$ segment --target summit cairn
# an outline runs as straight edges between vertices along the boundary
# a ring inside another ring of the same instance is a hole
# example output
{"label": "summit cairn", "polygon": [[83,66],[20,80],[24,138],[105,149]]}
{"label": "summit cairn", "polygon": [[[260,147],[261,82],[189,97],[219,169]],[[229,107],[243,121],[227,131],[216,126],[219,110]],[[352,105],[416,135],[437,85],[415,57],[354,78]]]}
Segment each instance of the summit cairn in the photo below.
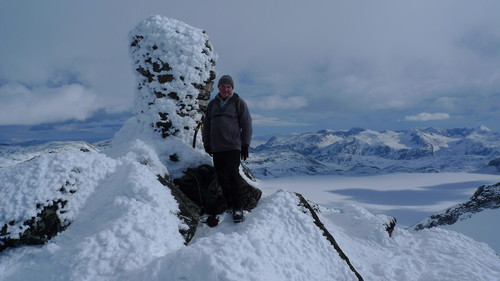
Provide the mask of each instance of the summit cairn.
{"label": "summit cairn", "polygon": [[140,122],[150,126],[164,138],[175,136],[187,143],[192,141],[194,129],[201,118],[210,97],[216,75],[215,69],[216,57],[205,31],[198,29],[176,20],[160,16],[152,16],[143,20],[129,33],[130,47],[130,55],[132,59],[138,82],[138,86],[134,110]]}
{"label": "summit cairn", "polygon": [[[133,147],[137,141],[142,142],[153,149],[158,155],[163,165],[168,168],[168,177],[173,178],[180,177],[187,168],[211,162],[210,157],[204,152],[201,139],[201,134],[195,134],[195,129],[200,122],[214,86],[214,81],[216,77],[215,66],[217,57],[205,31],[199,29],[177,20],[155,15],[146,18],[137,24],[129,33],[129,52],[132,63],[132,69],[137,79],[133,108],[134,114],[114,136],[111,148],[106,151],[108,155],[114,157],[124,156]],[[195,150],[192,146],[193,139],[197,145]]]}
{"label": "summit cairn", "polygon": [[193,149],[192,144],[195,137],[195,129],[201,120],[209,100],[216,76],[215,67],[217,57],[209,41],[206,32],[177,20],[157,15],[153,15],[139,22],[129,33],[129,53],[132,60],[133,69],[137,79],[137,86],[133,110],[135,114],[115,136],[110,154],[116,156],[130,150],[136,141],[144,142],[156,152],[161,163],[156,162],[152,159],[140,159],[140,162],[158,170],[157,175],[159,181],[170,189],[179,206],[179,218],[187,225],[179,228],[187,244],[193,236],[197,226],[201,208],[185,195],[172,180],[182,176],[186,169],[210,162],[210,158],[203,150],[201,144],[201,135],[197,136],[199,147]]}

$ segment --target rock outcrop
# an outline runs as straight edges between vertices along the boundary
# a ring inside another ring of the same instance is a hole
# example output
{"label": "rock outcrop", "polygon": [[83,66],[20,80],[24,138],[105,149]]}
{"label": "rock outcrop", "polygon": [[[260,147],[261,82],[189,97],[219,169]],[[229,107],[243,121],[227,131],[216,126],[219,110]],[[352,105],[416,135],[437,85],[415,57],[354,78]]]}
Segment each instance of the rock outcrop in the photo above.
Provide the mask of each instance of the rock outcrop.
{"label": "rock outcrop", "polygon": [[[182,178],[175,179],[174,182],[184,194],[202,208],[201,212],[204,213],[213,215],[222,213],[228,209],[222,193],[222,189],[216,180],[214,168],[210,165],[202,165],[196,168],[191,168],[187,170]],[[262,194],[260,190],[254,187],[250,184],[242,177],[240,177],[243,189],[243,207],[245,210],[250,211],[255,208]]]}
{"label": "rock outcrop", "polygon": [[37,207],[39,213],[30,219],[25,221],[22,224],[27,228],[17,238],[10,235],[11,234],[9,228],[13,227],[17,224],[15,220],[10,221],[8,224],[4,224],[0,231],[0,252],[10,247],[14,247],[26,245],[39,245],[44,244],[59,233],[63,231],[68,227],[70,223],[69,221],[61,220],[58,215],[58,210],[63,209],[67,202],[66,200],[59,199],[51,202],[51,204],[42,207],[40,203]]}
{"label": "rock outcrop", "polygon": [[201,213],[201,207],[184,194],[179,188],[179,187],[169,180],[168,176],[160,176],[159,174],[158,179],[162,184],[170,189],[179,206],[180,213],[177,214],[178,218],[188,227],[186,228],[180,228],[179,231],[183,237],[186,245],[190,242],[196,232],[197,227],[199,222],[199,218]]}
{"label": "rock outcrop", "polygon": [[474,214],[482,211],[485,209],[496,209],[500,207],[500,182],[494,185],[484,186],[485,185],[479,187],[467,202],[451,207],[440,213],[434,214],[428,218],[412,227],[415,230],[420,230],[434,227],[442,225],[451,225],[460,220],[464,220],[470,217]]}
{"label": "rock outcrop", "polygon": [[299,193],[295,193],[299,200],[299,207],[302,207],[304,213],[309,213],[313,219],[315,226],[319,228],[322,232],[327,241],[332,245],[339,255],[346,263],[350,269],[355,275],[359,281],[363,281],[363,278],[355,268],[347,256],[341,248],[333,236],[324,225],[319,218],[315,210],[303,196],[303,195]]}
{"label": "rock outcrop", "polygon": [[496,168],[496,171],[500,172],[500,158],[496,158],[498,159],[491,160],[487,165],[487,167],[492,167]]}
{"label": "rock outcrop", "polygon": [[[72,222],[72,215],[75,211],[75,205],[79,205],[77,201],[83,201],[87,197],[80,194],[80,190],[89,188],[84,179],[89,175],[88,167],[84,167],[71,163],[62,166],[61,161],[73,153],[77,157],[91,159],[96,152],[90,145],[81,143],[72,143],[65,146],[59,143],[54,143],[48,150],[49,144],[40,146],[41,152],[33,152],[36,156],[23,162],[16,164],[22,172],[11,176],[3,174],[5,181],[12,184],[1,185],[3,199],[11,202],[17,202],[16,207],[3,206],[0,228],[0,252],[8,248],[26,245],[40,245],[45,243],[67,228]],[[31,188],[31,192],[22,192],[17,185],[27,185]],[[57,175],[45,174],[46,173],[57,173]],[[90,182],[97,179],[89,179]],[[105,163],[100,163],[105,167]],[[4,205],[9,205],[5,201]]]}

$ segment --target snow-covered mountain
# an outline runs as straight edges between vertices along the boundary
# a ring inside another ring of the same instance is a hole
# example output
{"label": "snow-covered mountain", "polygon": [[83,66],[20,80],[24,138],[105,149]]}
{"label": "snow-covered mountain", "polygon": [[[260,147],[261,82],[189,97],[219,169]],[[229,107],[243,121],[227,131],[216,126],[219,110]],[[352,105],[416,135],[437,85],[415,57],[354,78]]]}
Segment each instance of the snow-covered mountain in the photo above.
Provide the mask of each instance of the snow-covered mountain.
{"label": "snow-covered mountain", "polygon": [[[219,280],[223,281],[250,280],[497,280],[500,273],[499,257],[489,246],[457,232],[434,228],[413,233],[394,224],[392,218],[384,215],[375,215],[356,205],[349,205],[341,209],[333,209],[312,204],[298,194],[281,190],[264,196],[241,224],[234,224],[226,213],[221,214],[219,226],[210,228],[201,221],[195,225],[196,235],[188,242],[181,232],[190,228],[182,214],[181,204],[168,184],[181,176],[187,168],[211,163],[211,159],[200,146],[192,147],[193,129],[201,116],[200,111],[214,78],[213,71],[216,57],[204,31],[178,21],[159,16],[151,16],[140,23],[130,34],[130,46],[139,86],[135,102],[136,116],[129,120],[104,149],[83,143],[51,143],[36,147],[4,146],[1,153],[0,182],[0,280],[18,281],[33,280]],[[322,141],[322,148],[330,147],[329,141]],[[483,151],[480,146],[472,151]]]}
{"label": "snow-covered mountain", "polygon": [[440,213],[434,214],[425,220],[415,225],[415,230],[421,230],[425,228],[430,228],[442,225],[451,225],[458,221],[461,221],[471,217],[473,215],[486,209],[495,209],[500,208],[500,183],[488,186],[482,186],[478,188],[471,198],[467,202],[451,207]]}
{"label": "snow-covered mountain", "polygon": [[254,149],[248,165],[257,176],[266,177],[275,177],[302,174],[336,174],[347,175],[404,172],[454,172],[463,171],[467,172],[483,168],[492,160],[500,156],[500,134],[491,131],[482,125],[479,129],[447,129],[433,128],[378,132],[359,128],[355,128],[345,131],[322,130],[317,132],[281,137],[274,137]]}

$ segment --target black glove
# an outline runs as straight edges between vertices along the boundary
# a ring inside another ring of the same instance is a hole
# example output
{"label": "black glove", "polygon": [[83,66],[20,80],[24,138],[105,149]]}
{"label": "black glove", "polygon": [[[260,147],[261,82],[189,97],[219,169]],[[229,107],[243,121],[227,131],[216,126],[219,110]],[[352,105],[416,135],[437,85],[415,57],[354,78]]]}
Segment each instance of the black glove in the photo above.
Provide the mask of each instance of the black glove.
{"label": "black glove", "polygon": [[245,161],[248,157],[249,156],[248,145],[243,145],[241,148],[241,159]]}
{"label": "black glove", "polygon": [[207,154],[210,154],[208,155],[212,156],[212,154],[211,150],[209,146],[205,146],[204,148]]}

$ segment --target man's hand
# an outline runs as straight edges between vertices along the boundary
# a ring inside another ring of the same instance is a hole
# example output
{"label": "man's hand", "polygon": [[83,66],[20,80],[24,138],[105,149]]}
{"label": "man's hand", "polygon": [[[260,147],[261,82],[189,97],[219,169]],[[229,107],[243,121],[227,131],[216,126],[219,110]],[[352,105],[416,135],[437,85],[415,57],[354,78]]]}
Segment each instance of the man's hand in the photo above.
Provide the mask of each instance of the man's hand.
{"label": "man's hand", "polygon": [[243,145],[241,149],[241,159],[245,161],[248,158],[249,154],[248,149],[248,145]]}
{"label": "man's hand", "polygon": [[207,154],[209,154],[212,158],[212,154],[211,149],[209,146],[205,146],[204,148]]}

